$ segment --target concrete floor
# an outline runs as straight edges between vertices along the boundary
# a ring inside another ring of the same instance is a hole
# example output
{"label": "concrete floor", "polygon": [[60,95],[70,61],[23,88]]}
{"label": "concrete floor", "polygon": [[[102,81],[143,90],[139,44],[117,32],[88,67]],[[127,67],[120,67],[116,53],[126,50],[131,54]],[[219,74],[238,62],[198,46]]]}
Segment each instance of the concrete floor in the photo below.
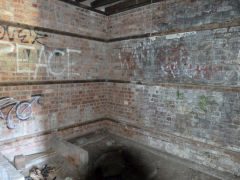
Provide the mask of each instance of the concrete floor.
{"label": "concrete floor", "polygon": [[128,140],[111,134],[107,134],[102,132],[96,132],[88,135],[70,140],[70,142],[81,147],[89,152],[89,174],[86,180],[95,180],[99,179],[118,180],[124,179],[125,180],[132,180],[136,179],[147,180],[215,180],[219,179],[208,174],[195,170],[191,168],[191,164],[181,159],[159,152],[149,149],[143,146]]}

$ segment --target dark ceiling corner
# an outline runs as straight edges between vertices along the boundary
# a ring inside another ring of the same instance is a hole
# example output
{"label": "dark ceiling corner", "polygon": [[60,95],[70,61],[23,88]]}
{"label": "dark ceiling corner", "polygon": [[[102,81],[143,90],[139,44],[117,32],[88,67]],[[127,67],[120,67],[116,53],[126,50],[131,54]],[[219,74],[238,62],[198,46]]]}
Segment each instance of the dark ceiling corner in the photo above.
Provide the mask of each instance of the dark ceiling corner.
{"label": "dark ceiling corner", "polygon": [[95,12],[106,15],[106,13],[104,11],[98,10],[94,8],[93,8],[90,6],[88,6],[81,3],[88,0],[58,0],[69,4],[76,6],[89,10]]}
{"label": "dark ceiling corner", "polygon": [[80,7],[86,9],[102,14],[107,15],[111,15],[122,12],[128,10],[143,6],[149,4],[159,2],[164,0],[59,0],[66,3]]}

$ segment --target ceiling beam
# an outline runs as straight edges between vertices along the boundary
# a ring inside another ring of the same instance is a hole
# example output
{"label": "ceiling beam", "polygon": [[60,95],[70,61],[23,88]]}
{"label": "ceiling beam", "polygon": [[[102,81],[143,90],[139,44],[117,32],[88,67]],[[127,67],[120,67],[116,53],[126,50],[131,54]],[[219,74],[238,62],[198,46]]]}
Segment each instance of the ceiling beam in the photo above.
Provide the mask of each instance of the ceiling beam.
{"label": "ceiling beam", "polygon": [[128,0],[108,7],[106,8],[105,9],[105,13],[108,15],[110,15],[121,12],[131,9],[145,5],[158,2],[163,1],[165,0]]}
{"label": "ceiling beam", "polygon": [[120,2],[122,0],[96,0],[91,3],[91,7],[96,8],[110,4],[117,2]]}
{"label": "ceiling beam", "polygon": [[68,3],[73,3],[71,4],[75,3],[73,4],[80,4],[78,3],[83,2],[87,0],[61,0]]}
{"label": "ceiling beam", "polygon": [[59,0],[61,1],[72,4],[76,5],[81,4],[79,3],[87,0]]}
{"label": "ceiling beam", "polygon": [[75,0],[76,3],[78,3],[86,1],[87,0]]}
{"label": "ceiling beam", "polygon": [[78,6],[76,7],[79,7],[92,11],[105,15],[107,14],[104,12],[93,8],[79,3],[78,2],[74,2],[70,0],[58,0],[72,5]]}

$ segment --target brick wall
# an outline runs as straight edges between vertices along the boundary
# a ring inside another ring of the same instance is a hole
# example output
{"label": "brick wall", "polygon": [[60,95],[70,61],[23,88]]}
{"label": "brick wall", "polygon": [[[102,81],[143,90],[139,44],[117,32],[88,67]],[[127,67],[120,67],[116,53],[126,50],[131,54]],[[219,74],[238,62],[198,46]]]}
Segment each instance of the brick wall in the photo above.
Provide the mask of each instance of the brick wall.
{"label": "brick wall", "polygon": [[106,61],[104,44],[100,42],[61,35],[50,33],[42,32],[26,29],[5,25],[0,25],[0,32],[3,37],[0,41],[0,45],[4,48],[0,52],[0,57],[1,69],[0,73],[2,82],[9,81],[23,81],[56,80],[73,80],[96,79],[104,79],[105,71],[103,64]]}
{"label": "brick wall", "polygon": [[196,0],[192,1],[188,0],[168,0],[157,3],[128,11],[110,16],[108,27],[109,38],[114,38],[130,36],[148,33],[162,32],[177,32],[181,30],[186,32],[186,29],[203,28],[207,25],[216,26],[224,22],[233,21],[237,21],[239,16],[239,0],[233,0],[229,1],[225,0],[207,0],[209,1]]}
{"label": "brick wall", "polygon": [[240,46],[239,1],[203,1],[165,1],[110,16],[108,27],[109,35],[113,39],[108,45],[109,62],[111,67],[109,73],[109,78],[124,81],[116,83],[108,83],[109,89],[108,117],[115,121],[107,123],[107,128],[112,132],[183,158],[225,171],[240,175],[239,169],[240,165],[239,156],[240,147],[239,130],[240,125],[239,102],[239,53]]}
{"label": "brick wall", "polygon": [[[240,108],[239,99],[239,88],[235,91],[232,89],[201,87],[203,89],[198,89],[198,86],[170,85],[160,86],[162,85],[140,85],[115,83],[109,85],[110,100],[108,116],[113,119],[125,124],[114,127],[117,124],[113,123],[108,126],[111,132],[119,134],[142,143],[189,160],[233,173],[238,174],[240,165],[239,156],[240,142],[239,135],[239,128],[240,116],[238,110]],[[132,126],[137,128],[141,135],[133,135]],[[164,134],[170,137],[162,139]],[[209,147],[214,148],[212,152]],[[237,156],[230,156],[232,154]]]}
{"label": "brick wall", "polygon": [[106,19],[108,18],[103,15],[96,13],[74,6],[65,3],[57,0],[1,0],[0,3],[1,10],[0,13],[0,20],[3,21],[26,24],[31,26],[48,28],[50,29],[63,31],[95,37],[104,38],[106,37]]}
{"label": "brick wall", "polygon": [[239,99],[239,89],[234,92],[229,92],[228,89],[213,89],[206,87],[204,89],[198,90],[196,86],[192,88],[190,87],[178,86],[180,87],[168,86],[163,87],[161,86],[135,85],[131,84],[127,85],[115,83],[117,84],[110,84],[110,95],[111,103],[109,107],[110,108],[111,118],[116,118],[116,119],[143,127],[154,128],[155,130],[163,132],[214,145],[231,150],[239,150],[240,144],[239,133],[239,114],[238,109],[240,108]]}
{"label": "brick wall", "polygon": [[[15,0],[10,1],[0,0],[1,11],[0,16],[0,97],[10,96],[15,103],[29,101],[33,98],[32,95],[41,94],[39,98],[40,105],[36,102],[32,103],[33,117],[26,121],[19,121],[19,116],[29,113],[29,106],[26,113],[13,111],[9,107],[2,110],[4,117],[0,120],[1,150],[10,160],[16,154],[26,154],[40,151],[49,148],[49,138],[54,135],[64,138],[70,137],[105,127],[110,131],[180,157],[218,169],[240,175],[239,112],[239,46],[240,22],[239,1],[216,0],[206,1],[201,0],[195,1],[170,0],[153,4],[107,17],[96,13],[69,5],[56,0],[37,1]],[[20,127],[9,131],[6,125],[7,120]],[[104,121],[107,117],[113,120]],[[24,104],[18,105],[24,109]],[[11,116],[7,117],[9,110]],[[110,38],[110,42],[104,42]]]}
{"label": "brick wall", "polygon": [[239,176],[239,153],[234,151],[228,151],[223,148],[211,145],[194,140],[172,135],[168,133],[163,133],[162,131],[156,130],[152,128],[144,128],[120,122],[116,122],[111,120],[106,122],[106,127],[110,132],[129,139],[146,146],[161,150],[162,152],[166,152],[184,159],[187,159],[197,164],[202,164],[209,167],[223,171],[232,173],[238,176],[234,176],[229,178],[228,174],[221,176],[219,172],[216,174],[219,179],[234,179]]}
{"label": "brick wall", "polygon": [[1,143],[0,150],[9,160],[13,161],[15,155],[20,154],[24,154],[24,155],[37,153],[38,152],[42,152],[48,150],[49,150],[50,145],[51,147],[50,141],[53,136],[57,137],[68,140],[67,139],[86,134],[90,132],[93,132],[97,130],[102,129],[106,126],[105,125],[102,121],[98,120],[100,121],[94,121],[76,124],[75,125],[63,128],[59,128],[58,130],[51,131],[47,131],[40,133],[22,137],[16,139],[12,139],[2,142]]}
{"label": "brick wall", "polygon": [[225,28],[211,30],[195,31],[168,35],[158,36],[150,38],[146,38],[122,41],[109,44],[112,53],[110,57],[111,68],[111,77],[118,79],[121,79],[135,81],[140,81],[150,83],[162,82],[167,83],[207,84],[216,85],[239,85],[239,42],[240,26],[235,27]]}
{"label": "brick wall", "polygon": [[[49,130],[51,130],[76,124],[87,121],[94,120],[106,116],[102,107],[106,104],[106,95],[103,83],[81,83],[79,84],[68,84],[46,85],[18,86],[1,87],[0,97],[4,97],[7,96],[12,98],[17,101],[23,102],[24,101],[31,101],[31,95],[41,94],[42,96],[39,100],[39,105],[36,101],[32,103],[32,112],[33,110],[32,118],[26,121],[20,121],[16,116],[16,111],[15,109],[9,114],[11,115],[8,119],[7,115],[10,110],[9,108],[14,106],[10,106],[1,110],[5,116],[5,120],[1,119],[1,131],[0,129],[1,137],[1,141],[37,133]],[[8,129],[6,124],[7,118],[9,124],[19,126],[15,129]],[[27,112],[25,113],[21,113],[21,107],[19,116],[27,116]],[[30,111],[30,108],[26,109]]]}
{"label": "brick wall", "polygon": [[[45,150],[49,148],[49,139],[55,131],[59,130],[57,134],[63,138],[88,132],[103,127],[98,123],[94,123],[90,129],[87,124],[84,128],[81,124],[88,122],[91,123],[98,119],[105,117],[104,107],[107,101],[104,83],[98,80],[104,79],[106,73],[104,63],[106,60],[105,46],[104,42],[92,40],[94,38],[102,39],[106,37],[106,17],[100,14],[92,12],[55,0],[9,0],[0,0],[0,99],[1,112],[0,125],[0,132],[1,152],[11,160],[13,159],[14,155],[34,153]],[[38,101],[34,95],[40,95]],[[4,103],[10,103],[5,108]],[[11,98],[6,100],[5,96]]]}

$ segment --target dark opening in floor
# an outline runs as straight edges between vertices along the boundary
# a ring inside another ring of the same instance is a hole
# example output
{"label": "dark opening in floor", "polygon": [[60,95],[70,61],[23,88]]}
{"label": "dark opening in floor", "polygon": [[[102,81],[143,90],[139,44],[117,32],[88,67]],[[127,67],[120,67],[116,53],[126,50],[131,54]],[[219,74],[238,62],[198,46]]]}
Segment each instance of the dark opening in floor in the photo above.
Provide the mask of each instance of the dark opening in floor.
{"label": "dark opening in floor", "polygon": [[144,166],[142,162],[130,152],[125,149],[109,149],[109,150],[98,157],[89,171],[86,180],[139,180],[146,180],[147,178],[147,174],[144,170]]}

